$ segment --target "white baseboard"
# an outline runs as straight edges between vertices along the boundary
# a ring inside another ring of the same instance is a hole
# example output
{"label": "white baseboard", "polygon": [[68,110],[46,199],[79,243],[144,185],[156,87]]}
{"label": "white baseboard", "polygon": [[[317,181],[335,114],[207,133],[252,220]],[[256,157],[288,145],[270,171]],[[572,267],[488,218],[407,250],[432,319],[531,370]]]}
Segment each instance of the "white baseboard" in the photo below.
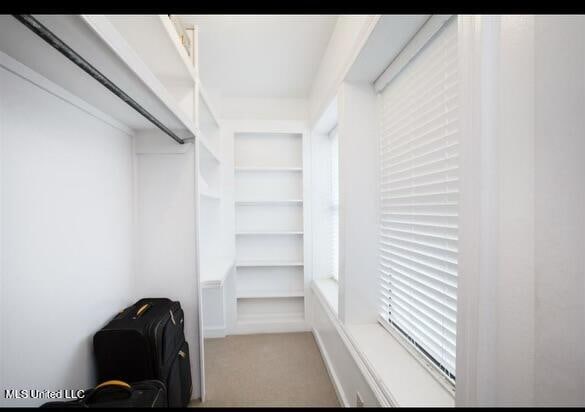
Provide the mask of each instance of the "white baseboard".
{"label": "white baseboard", "polygon": [[[314,294],[310,295],[316,298],[315,302],[324,312],[330,327],[336,334],[338,338],[352,360],[352,365],[355,365],[355,373],[359,374],[364,383],[369,389],[375,399],[376,406],[396,406],[385,397],[383,392],[377,383],[375,377],[371,374],[355,346],[349,338],[344,326],[339,320],[336,314],[327,302],[325,297],[314,283],[312,290]],[[351,407],[347,401],[348,397],[339,383],[341,377],[337,376],[335,372],[335,361],[328,353],[323,342],[316,329],[313,327],[314,334],[331,377],[337,390],[342,395],[338,395],[341,401]],[[353,394],[348,398],[353,400]],[[338,367],[343,367],[339,364]]]}
{"label": "white baseboard", "polygon": [[343,407],[351,407],[344,392],[342,388],[338,377],[334,369],[331,361],[327,351],[321,340],[321,338],[318,332],[315,328],[312,328],[312,332],[323,359],[328,373],[332,382],[338,398]]}
{"label": "white baseboard", "polygon": [[303,332],[310,331],[308,324],[303,320],[288,321],[284,320],[260,321],[238,321],[235,326],[232,334],[253,334],[276,333]]}

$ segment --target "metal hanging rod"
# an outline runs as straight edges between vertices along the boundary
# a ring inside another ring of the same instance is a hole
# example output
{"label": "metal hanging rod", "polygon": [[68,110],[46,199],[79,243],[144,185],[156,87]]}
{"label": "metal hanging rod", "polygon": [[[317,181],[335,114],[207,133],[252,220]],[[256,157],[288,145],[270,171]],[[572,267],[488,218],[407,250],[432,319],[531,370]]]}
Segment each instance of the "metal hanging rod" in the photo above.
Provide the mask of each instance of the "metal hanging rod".
{"label": "metal hanging rod", "polygon": [[180,144],[184,144],[186,139],[181,138],[168,128],[137,102],[129,96],[97,69],[65,43],[57,36],[31,15],[12,15],[19,21],[83,70],[131,107],[156,126],[162,131]]}

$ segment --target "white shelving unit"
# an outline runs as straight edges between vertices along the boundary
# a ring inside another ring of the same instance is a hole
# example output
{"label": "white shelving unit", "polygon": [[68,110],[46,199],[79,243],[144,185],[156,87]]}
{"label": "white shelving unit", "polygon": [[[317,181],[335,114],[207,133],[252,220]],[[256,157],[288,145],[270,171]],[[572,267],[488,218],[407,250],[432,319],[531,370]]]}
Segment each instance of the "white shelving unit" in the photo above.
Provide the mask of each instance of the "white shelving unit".
{"label": "white shelving unit", "polygon": [[303,218],[303,133],[276,133],[263,131],[259,132],[234,133],[236,236],[236,284],[237,316],[236,333],[248,333],[302,329],[305,317],[304,223]]}
{"label": "white shelving unit", "polygon": [[240,261],[236,261],[236,267],[284,267],[303,266],[304,264],[302,260],[297,261],[285,260],[242,260]]}
{"label": "white shelving unit", "polygon": [[[73,49],[77,51],[113,82],[166,126],[183,137],[191,137],[197,134],[193,113],[188,104],[180,100],[164,71],[165,67],[185,84],[187,69],[176,64],[180,58],[175,52],[176,41],[172,32],[165,30],[165,16],[147,16],[152,28],[147,37],[156,36],[160,48],[150,43],[149,54],[127,34],[133,32],[134,19],[127,18],[125,23],[118,21],[115,25],[111,16],[99,15],[34,15],[38,20]],[[2,66],[10,65],[8,56],[38,74],[38,82],[51,81],[118,122],[116,126],[136,130],[154,130],[155,126],[32,32],[10,15],[2,15],[0,19],[0,45]],[[193,80],[190,91],[185,86],[183,93],[193,95]],[[157,64],[148,57],[155,54],[159,60]],[[167,57],[170,62],[167,67]]]}
{"label": "white shelving unit", "polygon": [[199,214],[200,266],[203,287],[221,287],[233,264],[223,256],[222,233],[222,213],[221,204],[222,200],[221,151],[221,122],[201,82],[198,80],[196,90],[196,122],[200,137],[198,141],[198,159],[199,197],[200,201]]}
{"label": "white shelving unit", "polygon": [[[199,79],[197,65],[196,30],[190,31],[192,49],[186,50],[168,15],[33,15],[37,20],[71,49],[80,55],[93,67],[158,122],[156,126],[95,79],[12,16],[3,14],[0,18],[0,67],[25,77],[32,83],[78,107],[132,137],[135,203],[137,231],[144,235],[135,237],[136,271],[143,281],[138,283],[136,294],[141,295],[162,294],[180,300],[187,314],[199,314],[199,319],[189,317],[185,333],[191,349],[193,396],[204,396],[203,338],[201,313],[202,285],[221,286],[224,277],[233,271],[234,262],[217,257],[216,251],[221,249],[221,128],[219,118]],[[158,127],[172,131],[174,140]],[[199,279],[200,285],[194,287],[193,279]]]}

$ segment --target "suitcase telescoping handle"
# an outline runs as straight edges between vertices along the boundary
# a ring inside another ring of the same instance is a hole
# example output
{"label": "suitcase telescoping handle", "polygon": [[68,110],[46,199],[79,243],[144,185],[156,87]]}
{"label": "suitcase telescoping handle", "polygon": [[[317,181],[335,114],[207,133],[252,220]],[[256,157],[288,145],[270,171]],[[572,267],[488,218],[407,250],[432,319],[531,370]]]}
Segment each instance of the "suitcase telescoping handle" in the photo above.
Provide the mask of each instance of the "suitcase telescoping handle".
{"label": "suitcase telescoping handle", "polygon": [[98,385],[94,389],[85,400],[85,404],[90,404],[93,400],[97,398],[101,392],[106,391],[104,390],[118,389],[126,393],[129,398],[132,394],[131,387],[128,383],[120,380],[110,380],[102,383]]}

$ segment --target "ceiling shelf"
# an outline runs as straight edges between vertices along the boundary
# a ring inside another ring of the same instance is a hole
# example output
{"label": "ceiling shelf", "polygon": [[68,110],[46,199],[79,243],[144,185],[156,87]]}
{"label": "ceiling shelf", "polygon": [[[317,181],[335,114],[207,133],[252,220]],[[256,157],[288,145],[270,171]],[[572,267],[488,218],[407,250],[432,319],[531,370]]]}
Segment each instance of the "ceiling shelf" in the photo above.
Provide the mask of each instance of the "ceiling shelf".
{"label": "ceiling shelf", "polygon": [[160,77],[171,80],[175,83],[179,82],[186,83],[196,83],[198,76],[190,56],[182,45],[172,22],[167,15],[155,15],[142,14],[138,15],[104,15],[111,23],[124,37],[137,52],[145,63]]}
{"label": "ceiling shelf", "polygon": [[[137,54],[120,33],[105,16],[95,15],[34,15],[40,22],[140,105],[148,109],[151,115],[182,138],[189,138],[197,135],[195,124],[178,106],[176,101],[154,72]],[[5,67],[9,64],[9,58],[13,59],[41,75],[46,80],[51,81],[127,127],[131,129],[155,129],[154,125],[55,49],[10,15],[1,15],[0,20],[0,51],[5,53],[0,64]]]}
{"label": "ceiling shelf", "polygon": [[247,261],[242,261],[236,262],[236,267],[285,267],[298,266],[302,267],[304,265],[302,261],[289,261],[281,260],[283,261],[275,260],[249,260]]}

